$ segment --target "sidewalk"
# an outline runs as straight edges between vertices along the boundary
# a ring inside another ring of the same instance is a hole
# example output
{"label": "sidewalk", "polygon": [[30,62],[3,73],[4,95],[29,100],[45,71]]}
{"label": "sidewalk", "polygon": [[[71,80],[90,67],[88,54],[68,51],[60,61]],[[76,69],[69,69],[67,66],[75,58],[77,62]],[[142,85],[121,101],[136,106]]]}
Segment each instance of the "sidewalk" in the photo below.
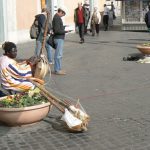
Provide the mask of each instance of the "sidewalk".
{"label": "sidewalk", "polygon": [[[78,34],[67,34],[64,47],[63,67],[67,72],[67,76],[52,75],[50,80],[48,75],[46,78],[47,86],[46,84],[47,89],[51,89],[56,90],[59,94],[62,93],[66,97],[71,97],[74,99],[79,99],[83,106],[91,117],[91,120],[87,132],[81,133],[69,133],[61,124],[59,119],[61,114],[54,108],[44,120],[34,125],[23,127],[8,127],[1,125],[0,128],[0,150],[92,150],[146,150],[150,149],[149,140],[150,142],[150,110],[149,108],[150,104],[149,95],[150,85],[149,64],[139,64],[135,62],[122,61],[122,58],[129,54],[138,53],[140,52],[135,48],[137,44],[149,41],[150,37],[148,33],[134,32],[106,31],[100,31],[100,35],[93,37],[91,35],[85,36],[85,44],[79,44],[79,38]],[[18,58],[27,58],[33,55],[35,43],[33,42],[21,44],[18,45]]]}

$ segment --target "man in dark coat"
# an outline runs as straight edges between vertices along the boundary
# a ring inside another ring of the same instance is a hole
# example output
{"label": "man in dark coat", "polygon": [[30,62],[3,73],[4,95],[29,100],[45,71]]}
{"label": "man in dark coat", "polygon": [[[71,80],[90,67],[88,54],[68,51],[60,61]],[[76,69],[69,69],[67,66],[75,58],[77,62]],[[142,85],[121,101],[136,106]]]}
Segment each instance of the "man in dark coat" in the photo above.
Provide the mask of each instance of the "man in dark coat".
{"label": "man in dark coat", "polygon": [[150,31],[150,4],[148,8],[149,8],[149,10],[145,15],[145,22],[149,31]]}
{"label": "man in dark coat", "polygon": [[70,31],[65,31],[65,26],[64,28],[63,22],[61,18],[61,17],[65,16],[66,12],[65,7],[60,7],[57,12],[54,16],[52,22],[53,29],[54,35],[54,42],[56,46],[56,48],[54,56],[54,73],[58,75],[64,75],[67,73],[63,70],[62,69],[62,63],[63,51],[63,47],[64,43],[65,33],[69,32]]}
{"label": "man in dark coat", "polygon": [[82,7],[82,3],[78,3],[78,6],[75,10],[74,14],[74,18],[75,26],[78,27],[79,31],[80,41],[80,43],[84,43],[84,36],[85,26],[84,28],[85,22],[85,11],[83,5]]}

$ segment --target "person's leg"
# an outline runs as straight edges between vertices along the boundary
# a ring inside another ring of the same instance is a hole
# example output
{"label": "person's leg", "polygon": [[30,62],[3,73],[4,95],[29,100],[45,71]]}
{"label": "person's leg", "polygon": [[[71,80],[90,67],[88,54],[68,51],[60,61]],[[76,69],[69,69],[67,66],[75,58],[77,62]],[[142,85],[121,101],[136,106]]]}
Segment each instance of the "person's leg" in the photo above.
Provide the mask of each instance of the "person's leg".
{"label": "person's leg", "polygon": [[108,30],[108,27],[109,17],[110,16],[106,15],[106,30]]}
{"label": "person's leg", "polygon": [[106,30],[106,14],[105,16],[104,14],[103,19],[104,30]]}
{"label": "person's leg", "polygon": [[47,54],[47,58],[49,63],[52,64],[53,63],[52,56],[52,48],[46,41],[45,49],[46,47]]}
{"label": "person's leg", "polygon": [[81,41],[83,44],[84,40],[84,24],[81,24]]}
{"label": "person's leg", "polygon": [[0,97],[3,97],[7,95],[2,91],[0,89]]}
{"label": "person's leg", "polygon": [[56,48],[54,56],[54,70],[56,73],[62,70],[62,64],[63,50],[64,40],[62,39],[54,39],[55,45],[56,43]]}
{"label": "person's leg", "polygon": [[95,26],[97,35],[99,35],[99,24],[96,24]]}
{"label": "person's leg", "polygon": [[33,53],[37,56],[39,56],[42,44],[41,41],[36,40],[36,42],[35,53]]}
{"label": "person's leg", "polygon": [[87,34],[87,26],[84,26],[84,34]]}
{"label": "person's leg", "polygon": [[95,36],[95,26],[94,22],[91,26],[92,32],[92,36]]}
{"label": "person's leg", "polygon": [[116,18],[114,10],[113,13],[113,18],[115,21]]}
{"label": "person's leg", "polygon": [[78,25],[79,34],[80,40],[82,36],[81,31],[81,24]]}

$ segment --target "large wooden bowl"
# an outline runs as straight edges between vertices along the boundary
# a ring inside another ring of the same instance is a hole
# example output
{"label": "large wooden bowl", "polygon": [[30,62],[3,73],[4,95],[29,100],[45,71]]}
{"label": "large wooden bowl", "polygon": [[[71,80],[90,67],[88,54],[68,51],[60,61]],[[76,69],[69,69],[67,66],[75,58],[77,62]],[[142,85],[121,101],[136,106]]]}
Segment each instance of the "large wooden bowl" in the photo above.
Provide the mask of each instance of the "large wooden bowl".
{"label": "large wooden bowl", "polygon": [[150,46],[137,45],[137,49],[142,53],[146,55],[150,55]]}

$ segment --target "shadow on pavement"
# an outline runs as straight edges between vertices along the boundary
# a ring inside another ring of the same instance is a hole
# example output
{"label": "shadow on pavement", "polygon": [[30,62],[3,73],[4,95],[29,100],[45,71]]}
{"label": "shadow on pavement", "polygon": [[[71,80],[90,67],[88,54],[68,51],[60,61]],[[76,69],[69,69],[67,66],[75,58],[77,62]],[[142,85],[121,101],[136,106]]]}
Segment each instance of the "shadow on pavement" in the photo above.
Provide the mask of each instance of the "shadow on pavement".
{"label": "shadow on pavement", "polygon": [[82,132],[78,131],[80,132],[75,132],[68,130],[68,129],[65,123],[61,120],[61,116],[47,116],[43,121],[47,123],[51,124],[52,128],[55,130],[60,131],[58,132],[62,132],[65,133],[63,132],[68,133],[76,133],[77,134]]}
{"label": "shadow on pavement", "polygon": [[61,132],[67,132],[68,131],[63,121],[61,121],[61,116],[55,116],[51,115],[53,116],[48,116],[44,119],[42,120],[45,122],[51,125],[53,129]]}

